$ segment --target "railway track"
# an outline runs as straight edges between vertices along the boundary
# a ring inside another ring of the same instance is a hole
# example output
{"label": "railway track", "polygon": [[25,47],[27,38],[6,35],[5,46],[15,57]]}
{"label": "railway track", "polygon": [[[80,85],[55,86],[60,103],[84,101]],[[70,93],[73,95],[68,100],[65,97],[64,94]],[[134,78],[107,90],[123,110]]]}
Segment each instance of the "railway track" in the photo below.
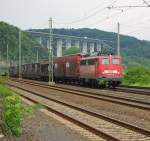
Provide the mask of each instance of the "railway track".
{"label": "railway track", "polygon": [[139,99],[133,97],[129,97],[129,98],[121,96],[110,94],[107,93],[107,94],[103,92],[98,93],[90,91],[81,90],[65,87],[55,85],[51,85],[51,86],[35,81],[27,80],[19,80],[13,79],[13,81],[20,82],[27,84],[28,84],[41,87],[51,89],[58,91],[66,92],[71,94],[78,95],[91,98],[99,100],[102,100],[115,103],[124,105],[133,107],[141,109],[148,110],[149,112],[150,108],[150,96],[148,100],[148,98],[143,99],[143,97]]}
{"label": "railway track", "polygon": [[136,94],[149,95],[150,97],[150,88],[144,87],[130,86],[119,86],[121,87],[116,87],[118,88],[113,91],[126,92],[127,92],[131,93]]}
{"label": "railway track", "polygon": [[133,86],[121,85],[121,87],[129,88],[142,89],[150,90],[150,87],[146,87],[138,86]]}
{"label": "railway track", "polygon": [[41,103],[43,105],[49,110],[54,113],[66,119],[71,121],[80,126],[101,137],[107,140],[116,141],[122,141],[120,140],[128,141],[132,140],[137,141],[141,140],[148,141],[150,140],[150,131],[125,122],[99,114],[89,110],[84,107],[78,106],[74,104],[62,101],[57,99],[51,98],[46,94],[44,93],[37,92],[17,86],[13,84],[9,84],[12,89],[13,89],[22,96],[27,99],[37,103]]}

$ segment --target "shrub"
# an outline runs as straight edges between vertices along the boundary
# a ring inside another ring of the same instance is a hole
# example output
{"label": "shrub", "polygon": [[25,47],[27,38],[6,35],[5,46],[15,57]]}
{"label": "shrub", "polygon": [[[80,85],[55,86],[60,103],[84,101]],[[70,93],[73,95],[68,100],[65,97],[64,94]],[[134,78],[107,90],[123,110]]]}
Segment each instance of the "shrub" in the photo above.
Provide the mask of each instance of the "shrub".
{"label": "shrub", "polygon": [[19,96],[14,93],[14,92],[7,88],[4,84],[0,84],[0,95],[2,99],[3,97],[3,119],[2,119],[4,123],[3,126],[3,132],[6,134],[12,134],[18,136],[21,134],[21,125],[23,120],[26,115],[31,112],[31,108],[28,107],[24,105],[21,101]]}
{"label": "shrub", "polygon": [[71,48],[63,50],[63,55],[70,55],[80,53],[80,49],[76,47],[71,47]]}
{"label": "shrub", "polygon": [[137,68],[132,68],[128,69],[124,76],[124,83],[128,85],[137,85],[135,84],[140,85],[149,85],[150,83],[150,69],[142,67],[135,67]]}

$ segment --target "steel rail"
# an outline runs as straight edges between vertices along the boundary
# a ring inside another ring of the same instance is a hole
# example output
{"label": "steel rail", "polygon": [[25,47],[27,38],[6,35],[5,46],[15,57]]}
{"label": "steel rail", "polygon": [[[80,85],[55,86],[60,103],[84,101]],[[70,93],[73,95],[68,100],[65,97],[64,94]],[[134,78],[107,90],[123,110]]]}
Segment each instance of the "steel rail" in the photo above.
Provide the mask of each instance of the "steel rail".
{"label": "steel rail", "polygon": [[[43,104],[44,108],[45,108],[51,112],[56,114],[61,117],[68,120],[69,121],[70,121],[79,126],[99,136],[100,137],[101,137],[108,140],[117,141],[122,141],[117,138],[113,137],[113,136],[108,134],[93,127],[81,122],[82,121],[79,121],[69,116],[50,107],[45,104],[44,106]],[[34,94],[44,98],[48,99],[57,103],[60,103],[63,105],[67,106],[67,105],[69,104],[62,103],[58,101],[58,102],[56,100],[48,98],[45,97],[36,93],[32,92],[28,90],[23,89],[21,90],[23,90],[32,94]],[[28,96],[25,96],[17,92],[16,93],[29,100],[35,103],[39,103],[39,102],[35,100],[37,99],[33,99]],[[9,85],[13,87],[15,87],[20,89],[22,88],[20,88],[18,87],[13,85]],[[68,107],[72,107],[70,106],[68,106]],[[84,112],[81,110],[80,110],[80,111]],[[76,109],[75,107],[74,109]]]}
{"label": "steel rail", "polygon": [[[8,84],[12,87],[15,87],[22,90],[38,96],[49,100],[65,106],[67,106],[74,109],[79,111],[90,115],[96,117],[100,118],[109,122],[114,123],[117,125],[121,126],[133,131],[140,133],[149,137],[150,135],[150,130],[139,127],[126,122],[115,119],[116,118],[111,118],[101,114],[91,111],[81,107],[77,106],[73,104],[68,103],[60,100],[48,97],[48,95],[44,95],[38,92],[34,92],[30,90],[28,90],[24,88],[22,88],[18,86],[12,85],[14,84]],[[110,136],[110,135],[107,134],[103,132],[101,134],[99,130],[92,127],[89,127],[89,125],[82,125],[85,127],[89,130],[93,132],[98,135],[102,135],[106,137]],[[118,139],[111,136],[112,140],[118,140]],[[83,124],[81,122],[77,121],[74,122],[79,122],[79,124]],[[55,110],[49,107],[47,108],[49,108],[53,111]],[[63,113],[58,113],[65,116],[66,117]],[[68,118],[71,118],[69,117],[67,116]],[[72,119],[73,121],[75,120],[73,119]],[[28,96],[27,97],[30,99]],[[57,110],[56,112],[58,112]]]}
{"label": "steel rail", "polygon": [[117,89],[113,89],[111,90],[122,92],[129,92],[135,94],[149,95],[150,97],[150,88],[149,87],[145,87],[131,86],[125,86],[123,85],[116,88]]}
{"label": "steel rail", "polygon": [[21,82],[32,85],[41,87],[55,90],[63,92],[66,92],[72,94],[86,97],[95,99],[100,100],[111,102],[124,105],[137,108],[150,111],[150,103],[145,102],[137,100],[133,100],[128,98],[124,98],[120,97],[107,95],[105,94],[90,92],[79,90],[63,87],[58,86],[54,85],[51,85],[51,86],[39,83],[31,82],[23,80],[16,80],[16,79],[12,81],[14,81]]}

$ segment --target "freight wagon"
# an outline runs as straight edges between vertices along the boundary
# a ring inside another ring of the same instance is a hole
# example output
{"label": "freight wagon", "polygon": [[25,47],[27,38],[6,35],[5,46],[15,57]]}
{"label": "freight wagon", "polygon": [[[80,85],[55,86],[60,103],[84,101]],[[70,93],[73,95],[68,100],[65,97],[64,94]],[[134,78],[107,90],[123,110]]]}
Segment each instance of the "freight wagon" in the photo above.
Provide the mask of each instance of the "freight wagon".
{"label": "freight wagon", "polygon": [[[119,85],[121,83],[122,79],[122,61],[121,56],[109,55],[102,54],[94,56],[89,56],[78,54],[74,55],[72,55],[60,57],[54,57],[54,67],[53,65],[54,73],[54,81],[56,82],[75,83],[79,83],[79,84],[92,86],[115,87]],[[39,63],[22,65],[22,77],[26,78],[35,79],[48,80],[48,72],[49,74],[48,67],[48,60],[44,60]],[[18,73],[18,67],[11,67],[10,70],[10,76],[15,77],[17,77]]]}

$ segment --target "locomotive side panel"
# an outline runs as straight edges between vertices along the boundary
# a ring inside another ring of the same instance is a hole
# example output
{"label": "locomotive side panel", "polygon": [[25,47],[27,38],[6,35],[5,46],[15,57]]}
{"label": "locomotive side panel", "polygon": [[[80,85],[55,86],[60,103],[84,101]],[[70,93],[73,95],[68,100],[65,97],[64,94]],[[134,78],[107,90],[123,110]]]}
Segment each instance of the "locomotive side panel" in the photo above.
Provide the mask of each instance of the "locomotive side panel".
{"label": "locomotive side panel", "polygon": [[97,62],[96,58],[92,59],[85,59],[81,60],[80,65],[80,77],[83,78],[88,78],[95,79],[96,76]]}

